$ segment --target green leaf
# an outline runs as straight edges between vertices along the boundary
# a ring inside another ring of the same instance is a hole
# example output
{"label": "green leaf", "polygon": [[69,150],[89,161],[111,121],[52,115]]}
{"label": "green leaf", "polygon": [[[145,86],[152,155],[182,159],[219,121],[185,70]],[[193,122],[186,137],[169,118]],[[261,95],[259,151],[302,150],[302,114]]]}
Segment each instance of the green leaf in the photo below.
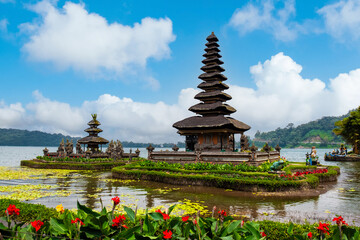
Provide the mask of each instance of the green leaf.
{"label": "green leaf", "polygon": [[152,212],[154,213],[149,213],[149,214],[153,219],[157,221],[161,220],[165,220],[163,219],[163,215],[157,212]]}
{"label": "green leaf", "polygon": [[170,215],[173,210],[176,206],[178,204],[176,204],[172,205],[171,207],[169,207],[168,211],[168,215]]}
{"label": "green leaf", "polygon": [[293,231],[294,225],[291,221],[290,224],[287,230],[287,233],[290,235],[294,234],[293,233]]}
{"label": "green leaf", "polygon": [[143,232],[150,234],[154,234],[155,230],[154,232],[154,227],[149,219],[148,214],[145,215],[145,216],[143,228]]}
{"label": "green leaf", "polygon": [[260,233],[258,229],[258,225],[252,222],[249,222],[245,223],[244,227],[250,231],[253,237],[254,235],[255,239],[260,239],[261,237]]}
{"label": "green leaf", "polygon": [[225,237],[220,237],[220,239],[225,240],[233,240],[233,237],[231,236],[227,236]]}
{"label": "green leaf", "polygon": [[57,219],[51,218],[50,221],[50,227],[57,232],[61,234],[65,234],[67,231],[68,230],[64,224],[60,223],[59,223]]}
{"label": "green leaf", "polygon": [[93,216],[96,217],[100,216],[100,214],[94,211],[90,208],[86,207],[86,206],[79,203],[79,201],[77,201],[77,205],[78,209],[83,211],[88,214]]}
{"label": "green leaf", "polygon": [[135,224],[135,212],[130,208],[126,206],[124,206],[124,210],[125,210],[130,221],[134,222]]}
{"label": "green leaf", "polygon": [[120,233],[115,236],[115,239],[132,239],[130,238],[134,237],[135,232],[137,232],[141,230],[141,227],[139,226],[135,226],[137,227],[130,228],[125,231],[120,232]]}
{"label": "green leaf", "polygon": [[222,236],[223,236],[233,233],[234,230],[241,224],[241,220],[236,220],[238,221],[231,222],[227,227],[223,233]]}
{"label": "green leaf", "polygon": [[5,227],[1,222],[0,225],[0,230],[6,230],[8,228],[6,227]]}

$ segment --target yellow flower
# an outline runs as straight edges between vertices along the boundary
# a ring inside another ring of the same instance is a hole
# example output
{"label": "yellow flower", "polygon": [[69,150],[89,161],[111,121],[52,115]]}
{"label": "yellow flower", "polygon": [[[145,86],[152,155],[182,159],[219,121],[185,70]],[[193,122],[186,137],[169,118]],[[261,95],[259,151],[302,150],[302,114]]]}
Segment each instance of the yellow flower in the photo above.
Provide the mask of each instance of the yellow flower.
{"label": "yellow flower", "polygon": [[63,213],[64,212],[64,208],[63,208],[62,204],[61,204],[57,206],[56,209],[58,212]]}

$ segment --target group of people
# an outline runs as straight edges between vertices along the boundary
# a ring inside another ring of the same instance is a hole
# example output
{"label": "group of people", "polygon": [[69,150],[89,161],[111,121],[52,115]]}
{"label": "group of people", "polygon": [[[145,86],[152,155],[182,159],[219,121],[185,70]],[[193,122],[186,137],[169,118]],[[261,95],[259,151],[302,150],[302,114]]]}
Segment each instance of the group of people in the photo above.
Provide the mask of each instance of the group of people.
{"label": "group of people", "polygon": [[339,151],[339,149],[335,149],[337,150],[334,149],[332,152],[332,154],[343,155],[347,155],[347,147],[341,146]]}

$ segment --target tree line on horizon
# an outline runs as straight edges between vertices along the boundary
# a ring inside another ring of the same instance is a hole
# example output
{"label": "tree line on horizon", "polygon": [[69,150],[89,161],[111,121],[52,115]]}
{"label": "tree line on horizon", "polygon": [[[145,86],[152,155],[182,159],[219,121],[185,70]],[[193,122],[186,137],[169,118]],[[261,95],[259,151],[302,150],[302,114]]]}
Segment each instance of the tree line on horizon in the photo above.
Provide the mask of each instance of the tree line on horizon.
{"label": "tree line on horizon", "polygon": [[343,138],[339,135],[337,135],[332,131],[335,127],[335,123],[349,116],[349,112],[348,114],[336,117],[323,117],[320,119],[303,124],[295,127],[293,123],[289,123],[285,128],[277,128],[276,130],[262,133],[258,130],[256,133],[253,140],[257,146],[267,142],[270,146],[274,146],[278,145],[283,148],[293,148],[301,146],[308,147],[314,145],[318,147],[329,148],[339,147],[340,144],[344,142]]}

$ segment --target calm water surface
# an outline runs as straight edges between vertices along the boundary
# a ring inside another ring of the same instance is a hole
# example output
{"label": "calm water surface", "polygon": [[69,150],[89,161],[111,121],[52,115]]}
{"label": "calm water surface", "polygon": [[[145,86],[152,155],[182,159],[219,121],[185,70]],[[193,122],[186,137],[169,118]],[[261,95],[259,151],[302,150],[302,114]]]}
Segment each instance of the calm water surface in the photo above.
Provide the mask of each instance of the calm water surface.
{"label": "calm water surface", "polygon": [[[28,183],[35,184],[52,184],[61,185],[58,190],[65,189],[73,192],[69,197],[46,197],[28,202],[40,203],[53,208],[61,202],[65,208],[75,208],[77,200],[96,208],[99,207],[99,196],[106,202],[110,202],[111,197],[122,194],[122,201],[135,204],[144,208],[149,208],[160,205],[169,205],[185,199],[202,203],[211,211],[213,206],[223,209],[227,209],[231,214],[246,215],[251,218],[264,219],[303,221],[305,218],[310,221],[325,220],[332,220],[335,214],[341,215],[350,222],[360,225],[360,162],[354,163],[324,162],[323,157],[325,152],[332,151],[328,149],[317,149],[322,164],[339,166],[342,170],[337,182],[327,185],[330,190],[316,197],[266,197],[253,194],[234,191],[227,191],[223,189],[203,187],[178,186],[149,182],[137,182],[129,184],[103,181],[111,177],[110,172],[78,173],[72,174],[65,178],[53,179],[0,181],[0,185],[24,184]],[[42,154],[43,147],[0,147],[0,166],[19,167],[21,159],[30,159]],[[291,161],[304,161],[305,155],[311,149],[282,149],[281,154]],[[146,157],[147,153],[145,149],[141,149],[141,157]],[[49,151],[56,151],[57,147],[52,147]],[[173,190],[164,193],[164,189]],[[73,176],[80,174],[80,179]],[[129,148],[124,150],[128,152]]]}

